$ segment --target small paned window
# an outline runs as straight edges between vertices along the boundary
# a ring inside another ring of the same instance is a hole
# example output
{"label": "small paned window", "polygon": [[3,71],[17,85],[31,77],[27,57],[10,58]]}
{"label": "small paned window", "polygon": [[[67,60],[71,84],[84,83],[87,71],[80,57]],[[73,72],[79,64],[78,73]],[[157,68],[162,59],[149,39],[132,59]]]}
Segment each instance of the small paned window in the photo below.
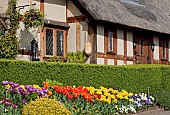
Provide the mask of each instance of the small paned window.
{"label": "small paned window", "polygon": [[52,28],[46,28],[46,32],[44,33],[46,33],[45,40],[45,44],[44,42],[45,46],[45,52],[46,56],[60,56],[64,57],[64,41],[65,43],[64,38],[65,38],[64,35],[65,35],[64,32],[66,31]]}
{"label": "small paned window", "polygon": [[113,51],[113,32],[108,32],[108,49],[109,51]]}
{"label": "small paned window", "polygon": [[163,41],[162,47],[163,45],[162,50],[162,57],[165,58],[166,58],[166,41]]}

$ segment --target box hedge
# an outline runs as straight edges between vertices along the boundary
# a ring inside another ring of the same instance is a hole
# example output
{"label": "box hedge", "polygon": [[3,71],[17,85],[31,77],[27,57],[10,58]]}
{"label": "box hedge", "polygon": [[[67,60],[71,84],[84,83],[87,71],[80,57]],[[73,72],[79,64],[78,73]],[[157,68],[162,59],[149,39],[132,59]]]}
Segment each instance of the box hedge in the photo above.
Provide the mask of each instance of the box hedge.
{"label": "box hedge", "polygon": [[[34,62],[10,60],[0,60],[0,81],[4,80],[13,81],[17,82],[21,84],[42,84],[42,82],[46,79],[53,79],[68,85],[72,85],[79,86],[77,85],[93,86],[97,88],[101,86],[110,87],[115,88],[120,90],[123,89],[137,93],[143,92],[147,93],[148,86],[150,89],[150,94],[151,94],[157,97],[159,96],[161,102],[165,101],[163,97],[160,93],[166,91],[165,94],[169,96],[170,96],[170,83],[169,85],[170,77],[170,66],[168,65],[135,65],[117,66],[99,65],[77,64],[56,63],[52,62]],[[166,105],[170,104],[170,102],[169,102],[164,105]]]}

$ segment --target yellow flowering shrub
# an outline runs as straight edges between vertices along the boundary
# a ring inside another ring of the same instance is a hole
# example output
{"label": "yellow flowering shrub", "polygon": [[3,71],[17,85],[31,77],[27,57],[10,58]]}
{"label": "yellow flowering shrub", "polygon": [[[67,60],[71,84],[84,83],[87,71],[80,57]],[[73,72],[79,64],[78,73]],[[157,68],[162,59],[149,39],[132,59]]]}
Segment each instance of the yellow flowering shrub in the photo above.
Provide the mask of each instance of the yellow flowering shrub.
{"label": "yellow flowering shrub", "polygon": [[65,105],[58,102],[54,99],[46,98],[39,98],[34,101],[29,102],[29,103],[24,106],[22,111],[22,115],[71,115],[71,112],[67,109],[65,108],[67,107],[63,106]]}

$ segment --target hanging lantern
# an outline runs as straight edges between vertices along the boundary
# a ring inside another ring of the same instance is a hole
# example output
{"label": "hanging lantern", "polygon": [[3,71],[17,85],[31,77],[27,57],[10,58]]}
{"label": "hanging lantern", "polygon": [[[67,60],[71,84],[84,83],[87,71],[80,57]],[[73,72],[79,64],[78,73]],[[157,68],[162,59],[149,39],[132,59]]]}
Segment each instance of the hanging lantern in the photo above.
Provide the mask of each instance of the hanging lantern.
{"label": "hanging lantern", "polygon": [[89,55],[92,53],[92,46],[90,42],[89,41],[85,43],[85,52],[88,56]]}

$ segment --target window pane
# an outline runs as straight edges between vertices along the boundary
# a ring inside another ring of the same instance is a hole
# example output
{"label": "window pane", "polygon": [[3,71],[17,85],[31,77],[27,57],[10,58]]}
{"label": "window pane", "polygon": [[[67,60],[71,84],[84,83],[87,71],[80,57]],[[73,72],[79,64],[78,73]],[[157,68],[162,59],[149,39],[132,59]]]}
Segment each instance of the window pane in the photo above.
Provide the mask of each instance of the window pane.
{"label": "window pane", "polygon": [[53,30],[51,29],[46,29],[46,55],[53,55]]}
{"label": "window pane", "polygon": [[163,58],[166,58],[166,41],[163,41],[163,46],[162,50],[164,51],[162,51],[163,55],[162,53]]}
{"label": "window pane", "polygon": [[108,47],[109,51],[113,51],[113,33],[112,32],[108,32]]}
{"label": "window pane", "polygon": [[56,49],[57,47],[56,51],[57,49],[57,54],[55,55],[60,56],[64,56],[64,32],[62,31],[57,31],[57,35],[56,33],[57,37],[57,43],[56,46],[57,44]]}
{"label": "window pane", "polygon": [[141,55],[145,54],[144,53],[144,40],[141,40]]}

